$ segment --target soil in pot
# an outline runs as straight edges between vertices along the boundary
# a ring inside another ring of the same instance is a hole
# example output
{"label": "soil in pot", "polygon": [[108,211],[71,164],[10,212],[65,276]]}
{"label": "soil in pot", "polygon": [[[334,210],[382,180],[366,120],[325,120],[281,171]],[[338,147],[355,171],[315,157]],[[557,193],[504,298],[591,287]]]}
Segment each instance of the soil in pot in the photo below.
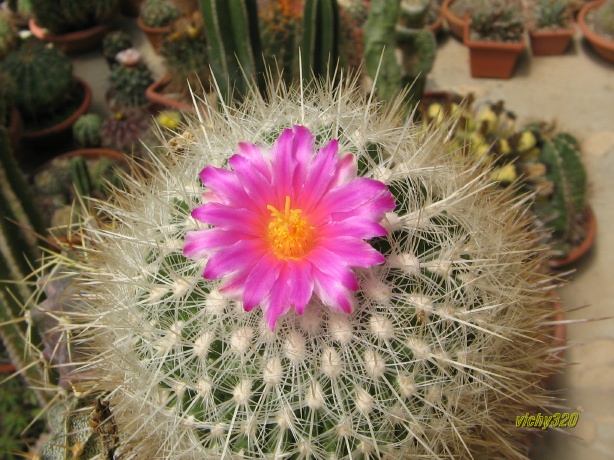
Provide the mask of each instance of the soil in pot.
{"label": "soil in pot", "polygon": [[610,63],[614,63],[614,36],[608,36],[597,33],[594,25],[596,10],[604,5],[605,0],[595,0],[584,5],[581,9],[578,15],[577,21],[584,37],[592,47],[597,54]]}

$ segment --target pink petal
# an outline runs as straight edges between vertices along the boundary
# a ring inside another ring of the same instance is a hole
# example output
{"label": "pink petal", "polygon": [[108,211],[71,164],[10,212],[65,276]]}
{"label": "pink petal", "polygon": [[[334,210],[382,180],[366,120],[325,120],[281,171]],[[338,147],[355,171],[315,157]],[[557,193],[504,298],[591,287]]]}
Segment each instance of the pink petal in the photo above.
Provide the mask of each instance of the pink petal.
{"label": "pink petal", "polygon": [[[356,211],[363,215],[367,214],[368,216],[383,214],[388,211],[392,211],[395,205],[394,198],[383,183],[375,180],[361,177],[347,184],[332,189],[323,199],[321,205],[322,208],[330,209],[334,212],[345,212]],[[362,209],[366,204],[375,200],[377,203],[376,209],[377,213],[373,214]],[[372,220],[380,220],[375,218]]]}
{"label": "pink petal", "polygon": [[340,284],[313,266],[312,271],[314,279],[314,290],[316,294],[324,304],[331,308],[334,311],[341,311],[349,314],[353,309],[353,298],[350,292]]}
{"label": "pink petal", "polygon": [[294,126],[293,128],[284,130],[280,137],[275,142],[271,151],[271,161],[273,176],[273,186],[277,192],[277,199],[283,202],[286,196],[295,196],[294,183],[298,182],[300,187],[303,184],[309,160],[313,153],[314,145],[314,137],[307,128],[300,126]]}
{"label": "pink petal", "polygon": [[352,154],[347,154],[338,160],[335,176],[332,182],[331,187],[336,187],[347,183],[356,178],[357,172],[357,165],[355,156]]}
{"label": "pink petal", "polygon": [[194,209],[190,215],[196,219],[204,223],[229,230],[236,230],[256,236],[262,235],[263,227],[263,217],[245,208],[239,209],[220,203],[207,203]]}
{"label": "pink petal", "polygon": [[274,283],[278,280],[283,263],[273,258],[266,253],[249,271],[249,274],[245,282],[243,294],[243,308],[247,311],[249,311],[261,303],[264,298],[269,294]]}
{"label": "pink petal", "polygon": [[238,146],[238,153],[247,159],[264,178],[269,182],[271,182],[271,168],[269,162],[264,157],[262,149],[256,145],[246,142],[241,142]]}
{"label": "pink petal", "polygon": [[329,190],[333,179],[335,175],[335,166],[337,162],[338,141],[332,140],[313,157],[306,176],[305,183],[298,198],[298,206],[306,212],[311,212]]}
{"label": "pink petal", "polygon": [[362,267],[367,268],[376,265],[381,264],[385,262],[386,258],[369,244],[359,239],[351,237],[339,237],[337,238],[323,239],[319,242],[320,246],[325,248],[338,256],[349,266],[354,267]]}
{"label": "pink petal", "polygon": [[270,329],[274,330],[276,322],[279,317],[286,314],[291,308],[290,300],[288,297],[288,291],[290,276],[290,270],[288,265],[284,265],[280,273],[277,281],[273,286],[267,302],[262,306],[265,320]]}
{"label": "pink petal", "polygon": [[379,236],[385,236],[387,233],[386,229],[378,223],[361,216],[351,216],[346,219],[338,221],[330,221],[318,228],[318,236],[324,239],[345,236],[349,236],[361,239],[367,239]]}
{"label": "pink petal", "polygon": [[244,203],[250,200],[248,196],[238,180],[235,173],[226,169],[207,166],[200,174],[201,180],[205,186],[215,191],[219,202],[220,198],[228,203]]}
{"label": "pink petal", "polygon": [[183,250],[183,254],[187,257],[195,259],[206,257],[213,249],[232,245],[242,239],[249,238],[254,238],[245,234],[234,231],[229,231],[218,229],[207,229],[205,230],[198,230],[187,232],[185,236],[185,244]]}
{"label": "pink petal", "polygon": [[322,246],[317,246],[306,256],[305,260],[311,262],[314,267],[348,289],[355,291],[360,287],[354,273],[345,261],[338,255],[327,249]]}
{"label": "pink petal", "polygon": [[241,240],[233,245],[217,251],[209,259],[205,267],[203,274],[204,278],[209,279],[216,279],[234,272],[245,270],[255,265],[266,249],[263,242],[259,240]]}
{"label": "pink petal", "polygon": [[294,307],[298,314],[303,314],[304,311],[313,294],[314,283],[312,278],[311,269],[311,264],[299,262],[289,262],[288,265],[291,271],[290,271],[288,287],[288,295],[291,305]]}
{"label": "pink petal", "polygon": [[267,211],[266,206],[274,202],[276,195],[270,180],[266,178],[250,160],[240,155],[236,154],[231,157],[228,162],[229,166],[234,170],[238,181],[246,192],[257,206],[264,211]]}

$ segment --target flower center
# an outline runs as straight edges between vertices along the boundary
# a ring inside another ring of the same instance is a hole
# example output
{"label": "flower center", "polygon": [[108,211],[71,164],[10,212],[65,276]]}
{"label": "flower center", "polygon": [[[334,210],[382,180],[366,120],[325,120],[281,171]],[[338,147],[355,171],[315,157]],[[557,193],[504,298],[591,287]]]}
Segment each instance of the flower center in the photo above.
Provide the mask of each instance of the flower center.
{"label": "flower center", "polygon": [[285,207],[283,212],[268,204],[267,209],[271,211],[271,220],[268,226],[267,238],[272,251],[279,259],[286,260],[299,260],[303,258],[310,249],[314,240],[315,230],[302,215],[302,209],[291,209],[290,204],[290,197],[286,195]]}

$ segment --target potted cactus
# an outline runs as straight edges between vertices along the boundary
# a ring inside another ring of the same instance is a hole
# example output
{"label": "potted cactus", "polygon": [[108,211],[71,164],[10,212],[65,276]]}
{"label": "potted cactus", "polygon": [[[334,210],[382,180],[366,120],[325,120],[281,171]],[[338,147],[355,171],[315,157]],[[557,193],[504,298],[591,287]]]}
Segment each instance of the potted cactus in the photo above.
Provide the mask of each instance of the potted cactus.
{"label": "potted cactus", "polygon": [[53,47],[46,46],[38,39],[31,37],[0,63],[0,70],[9,73],[17,85],[16,103],[24,122],[23,141],[31,145],[63,142],[70,137],[72,125],[79,116],[87,111],[91,101],[91,89],[86,82],[74,76],[72,63],[64,53]]}
{"label": "potted cactus", "polygon": [[584,37],[592,47],[597,54],[610,63],[614,63],[614,0],[594,0],[584,5],[581,9],[578,15],[578,24]]}
{"label": "potted cactus", "polygon": [[147,89],[153,82],[153,76],[151,71],[145,62],[141,58],[140,54],[134,47],[120,52],[116,55],[116,60],[117,64],[111,69],[111,73],[109,79],[109,88],[106,95],[107,102],[113,112],[125,108],[140,107],[147,106],[149,102],[146,96]]}
{"label": "potted cactus", "polygon": [[21,40],[17,30],[11,19],[5,11],[0,11],[0,61],[4,59],[8,54],[19,47]]}
{"label": "potted cactus", "polygon": [[138,108],[126,108],[117,110],[104,119],[101,129],[102,143],[103,147],[120,151],[128,155],[134,155],[138,156],[144,150],[140,140],[145,137],[149,133],[151,116],[150,111]]}
{"label": "potted cactus", "polygon": [[201,12],[196,11],[191,16],[178,19],[171,27],[170,31],[164,36],[160,52],[168,72],[148,87],[146,93],[148,100],[161,108],[189,111],[194,111],[190,90],[201,99],[211,90],[211,73],[207,56],[207,44]]}
{"label": "potted cactus", "polygon": [[77,148],[97,148],[101,146],[102,142],[102,131],[103,119],[100,115],[93,113],[89,113],[81,116],[77,119],[72,128],[73,132],[73,137],[74,143]]}
{"label": "potted cactus", "polygon": [[32,17],[29,22],[30,29],[34,35],[41,39],[52,43],[66,53],[78,53],[90,50],[98,46],[107,32],[111,22],[118,10],[119,0],[98,0],[94,1],[70,0],[30,0]]}
{"label": "potted cactus", "polygon": [[181,14],[179,10],[168,0],[145,0],[140,7],[140,13],[137,19],[137,23],[139,27],[146,35],[152,47],[156,53],[160,50],[163,35],[168,32],[173,21],[179,18]]}
{"label": "potted cactus", "polygon": [[[423,136],[395,105],[386,109],[369,101],[352,82],[322,83],[317,89],[271,85],[264,96],[252,88],[240,106],[210,105],[206,131],[196,121],[170,142],[147,177],[133,178],[114,204],[100,204],[112,222],[105,224],[84,216],[80,229],[88,238],[68,256],[52,254],[46,264],[74,277],[80,303],[57,326],[87,349],[86,366],[106,408],[110,444],[99,443],[102,457],[183,458],[436,458],[520,458],[527,430],[510,422],[510,415],[535,407],[544,408],[553,400],[539,382],[557,366],[548,363],[553,300],[546,286],[552,279],[540,269],[545,256],[536,246],[528,215],[510,193],[489,187],[484,176],[475,176],[444,148],[447,126]],[[79,394],[88,384],[74,385]]]}
{"label": "potted cactus", "polygon": [[475,78],[499,78],[506,79],[511,78],[519,56],[525,48],[524,29],[524,18],[520,0],[474,0],[469,17],[469,21],[466,25],[463,39],[465,45],[469,48],[471,76]]}
{"label": "potted cactus", "polygon": [[529,37],[533,56],[561,55],[568,49],[575,32],[571,7],[570,0],[530,0],[528,8]]}

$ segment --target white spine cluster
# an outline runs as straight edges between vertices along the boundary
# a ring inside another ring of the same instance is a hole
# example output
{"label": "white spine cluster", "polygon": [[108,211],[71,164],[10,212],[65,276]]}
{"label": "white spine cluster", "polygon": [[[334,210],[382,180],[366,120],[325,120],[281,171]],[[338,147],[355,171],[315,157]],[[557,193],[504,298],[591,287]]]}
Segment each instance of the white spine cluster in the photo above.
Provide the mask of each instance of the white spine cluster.
{"label": "white spine cluster", "polygon": [[[306,458],[322,459],[379,458],[494,458],[519,456],[522,435],[509,420],[527,407],[540,407],[547,400],[538,383],[550,350],[548,328],[542,325],[552,312],[548,294],[537,287],[548,281],[539,271],[542,256],[534,250],[524,211],[508,196],[493,191],[442,147],[445,131],[422,133],[410,123],[399,123],[399,114],[368,103],[351,84],[346,90],[325,85],[311,94],[282,88],[272,92],[266,100],[254,93],[239,110],[211,110],[206,125],[193,120],[183,149],[170,149],[165,159],[152,159],[151,177],[128,180],[127,195],[115,204],[102,204],[102,212],[112,223],[84,229],[84,253],[55,260],[83,280],[81,309],[72,319],[92,360],[85,368],[95,377],[95,389],[106,390],[121,437],[120,448],[126,457],[147,459]],[[217,283],[201,279],[202,263],[184,258],[179,243],[195,223],[187,214],[202,201],[197,175],[208,164],[222,165],[241,141],[264,144],[295,123],[305,125],[324,142],[337,137],[343,152],[355,152],[360,174],[375,177],[386,171],[386,183],[397,199],[397,209],[382,222],[390,230],[388,237],[372,241],[387,257],[386,264],[357,272],[361,286],[352,315],[338,316],[313,299],[303,316],[291,313],[281,318],[274,333],[264,326],[260,309],[244,312],[241,305],[217,292]]]}

